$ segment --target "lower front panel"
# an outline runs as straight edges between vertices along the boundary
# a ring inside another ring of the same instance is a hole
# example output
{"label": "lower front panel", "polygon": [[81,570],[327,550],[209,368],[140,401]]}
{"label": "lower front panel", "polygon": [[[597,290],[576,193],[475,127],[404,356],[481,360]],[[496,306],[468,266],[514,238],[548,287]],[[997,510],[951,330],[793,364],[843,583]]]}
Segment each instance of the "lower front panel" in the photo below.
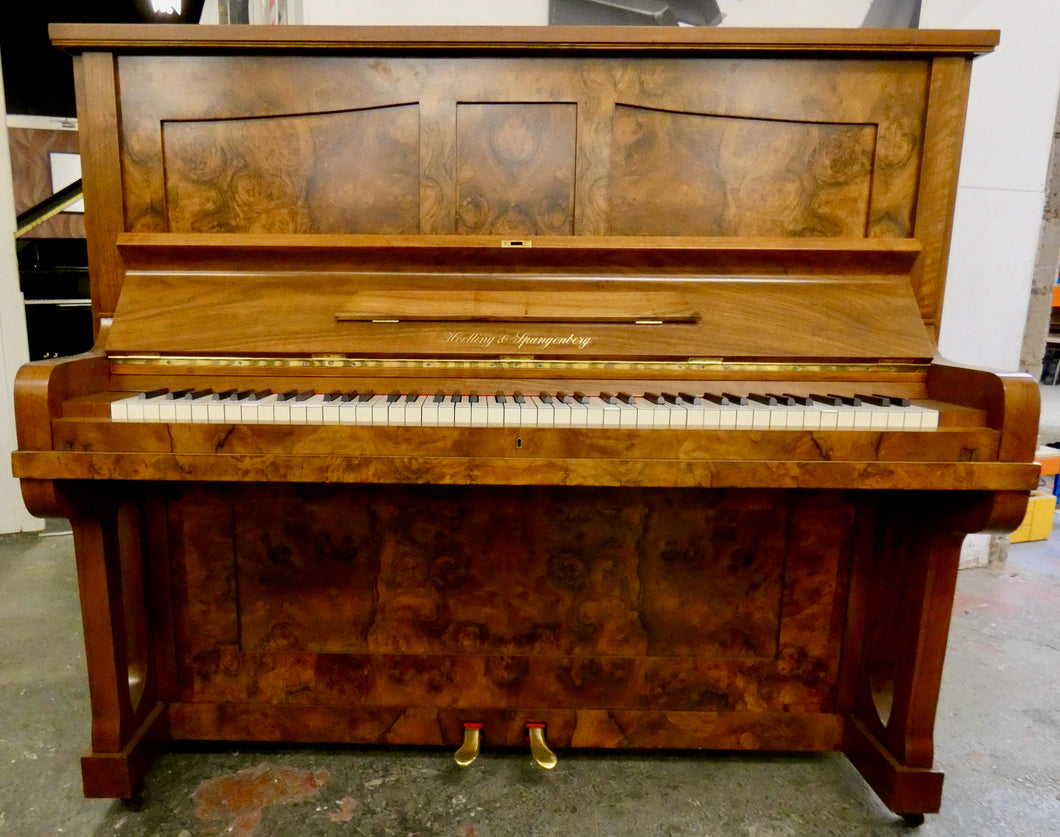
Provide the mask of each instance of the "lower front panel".
{"label": "lower front panel", "polygon": [[172,735],[186,738],[455,744],[465,721],[484,722],[487,741],[518,745],[526,721],[548,722],[550,740],[559,746],[714,747],[737,749],[832,749],[842,737],[835,706],[855,507],[843,492],[817,492],[495,487],[208,485],[176,488],[168,503],[175,654],[170,716]]}

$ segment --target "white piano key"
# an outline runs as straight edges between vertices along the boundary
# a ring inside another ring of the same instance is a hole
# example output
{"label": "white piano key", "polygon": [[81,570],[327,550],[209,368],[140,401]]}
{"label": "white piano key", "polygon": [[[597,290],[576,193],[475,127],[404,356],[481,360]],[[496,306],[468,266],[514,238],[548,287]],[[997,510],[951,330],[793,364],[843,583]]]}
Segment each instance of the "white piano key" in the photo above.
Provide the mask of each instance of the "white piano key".
{"label": "white piano key", "polygon": [[917,424],[915,429],[924,430],[934,430],[938,429],[939,423],[939,413],[936,409],[921,407],[916,405],[912,405],[905,409],[909,410],[913,422]]}
{"label": "white piano key", "polygon": [[142,421],[149,422],[158,422],[161,420],[160,411],[161,404],[166,400],[169,392],[148,397],[145,397],[141,403],[142,415]]}
{"label": "white piano key", "polygon": [[404,394],[399,394],[397,398],[393,399],[388,395],[387,404],[386,419],[385,424],[392,426],[403,426],[407,423],[406,412],[407,403]]}
{"label": "white piano key", "polygon": [[819,430],[822,426],[821,409],[815,405],[811,406],[803,406],[798,408],[801,415],[802,425],[802,429],[809,430]]}
{"label": "white piano key", "polygon": [[770,427],[772,408],[753,401],[745,407],[740,407],[750,412],[751,416],[751,429],[769,429]]}
{"label": "white piano key", "polygon": [[242,408],[243,400],[237,400],[231,396],[223,402],[224,418],[224,422],[235,424],[241,423],[242,415]]}
{"label": "white piano key", "polygon": [[472,418],[472,406],[466,395],[460,397],[459,401],[454,401],[454,425],[460,427],[470,427]]}
{"label": "white piano key", "polygon": [[428,399],[425,395],[418,395],[411,401],[406,398],[405,409],[405,421],[406,425],[415,426],[423,426],[423,409]]}
{"label": "white piano key", "polygon": [[570,409],[570,427],[576,427],[583,428],[588,426],[588,409],[587,405],[575,399],[568,405]]}
{"label": "white piano key", "polygon": [[340,423],[341,395],[333,393],[324,396],[322,408],[322,418],[321,423],[327,425],[335,425]]}
{"label": "white piano key", "polygon": [[[723,405],[723,412],[727,406],[732,411],[736,420],[732,426],[738,429],[751,429],[753,426],[753,408],[748,405]],[[723,421],[726,417],[723,414]],[[722,427],[727,426],[722,423]]]}
{"label": "white piano key", "polygon": [[789,408],[779,404],[769,408],[769,429],[779,430],[788,428],[788,418]]}
{"label": "white piano key", "polygon": [[527,427],[533,427],[538,426],[538,413],[537,404],[533,397],[526,397],[520,404],[520,426]]}
{"label": "white piano key", "polygon": [[139,394],[133,396],[112,401],[110,405],[110,411],[111,419],[115,421],[129,421],[129,407],[130,403],[140,398]]}
{"label": "white piano key", "polygon": [[504,409],[507,399],[503,402],[498,401],[496,395],[483,396],[485,402],[486,418],[485,426],[490,427],[504,427]]}
{"label": "white piano key", "polygon": [[438,405],[438,426],[453,427],[456,423],[456,405],[452,400],[451,396],[447,395]]}
{"label": "white piano key", "polygon": [[797,406],[785,406],[786,429],[791,430],[800,430],[805,429],[805,408]]}
{"label": "white piano key", "polygon": [[685,427],[689,429],[703,429],[707,411],[705,405],[693,403],[683,402],[685,422]]}
{"label": "white piano key", "polygon": [[865,430],[872,429],[873,409],[868,405],[850,407],[854,415],[854,429]]}
{"label": "white piano key", "polygon": [[536,410],[536,426],[543,427],[550,427],[554,426],[554,415],[552,401],[545,402],[540,396],[529,396],[528,401],[532,402]]}
{"label": "white piano key", "polygon": [[719,405],[708,402],[705,406],[704,421],[704,428],[716,429],[735,429],[737,425],[737,409],[730,405]]}
{"label": "white piano key", "polygon": [[213,398],[213,393],[204,393],[191,400],[191,421],[194,423],[207,423],[209,420],[208,411],[208,407]]}
{"label": "white piano key", "polygon": [[571,427],[572,415],[571,404],[554,397],[551,403],[552,407],[553,426],[558,427]]}
{"label": "white piano key", "polygon": [[385,423],[385,413],[386,407],[385,396],[377,394],[370,395],[366,398],[358,398],[355,409],[355,423],[360,426],[367,426],[373,424],[373,413],[381,403],[383,411],[383,422]]}
{"label": "white piano key", "polygon": [[520,427],[522,409],[520,404],[516,401],[514,397],[509,395],[502,406],[502,426],[507,427]]}
{"label": "white piano key", "polygon": [[656,413],[655,406],[646,399],[642,397],[637,397],[633,399],[632,407],[635,411],[635,426],[639,429],[650,429],[655,427],[656,417]]}
{"label": "white piano key", "polygon": [[344,398],[340,400],[338,408],[338,423],[341,425],[352,425],[356,423],[356,396],[349,398]]}
{"label": "white piano key", "polygon": [[585,426],[591,428],[600,428],[605,426],[605,419],[608,406],[599,396],[591,396],[585,405],[586,415]]}
{"label": "white piano key", "polygon": [[376,426],[386,426],[388,422],[390,405],[387,394],[377,394],[369,402],[365,402],[369,405],[368,413],[369,419],[369,423]]}
{"label": "white piano key", "polygon": [[893,404],[890,407],[880,409],[885,410],[887,421],[886,428],[892,430],[899,430],[903,429],[905,422],[904,408]]}
{"label": "white piano key", "polygon": [[485,396],[478,396],[475,400],[468,399],[469,403],[469,425],[475,427],[486,427],[488,418],[488,403]]}
{"label": "white piano key", "polygon": [[187,395],[174,401],[174,416],[173,421],[177,423],[188,423],[192,422],[192,407],[193,403],[192,396],[190,393]]}
{"label": "white piano key", "polygon": [[[177,404],[179,399],[174,397],[175,393],[171,393],[158,404],[159,420],[162,422],[172,423],[177,421]],[[182,394],[179,398],[183,398]]]}
{"label": "white piano key", "polygon": [[277,397],[274,392],[263,397],[251,397],[241,402],[241,422],[249,424],[270,424],[275,423],[274,416],[274,407]]}
{"label": "white piano key", "polygon": [[424,401],[421,409],[422,425],[432,427],[438,426],[439,422],[439,413],[440,401],[436,399],[434,395],[430,396],[424,396]]}
{"label": "white piano key", "polygon": [[207,417],[206,419],[208,423],[225,423],[225,403],[230,393],[215,393],[207,402]]}
{"label": "white piano key", "polygon": [[323,424],[324,408],[325,404],[323,392],[314,395],[304,403],[305,414],[305,423],[311,425],[319,425]]}

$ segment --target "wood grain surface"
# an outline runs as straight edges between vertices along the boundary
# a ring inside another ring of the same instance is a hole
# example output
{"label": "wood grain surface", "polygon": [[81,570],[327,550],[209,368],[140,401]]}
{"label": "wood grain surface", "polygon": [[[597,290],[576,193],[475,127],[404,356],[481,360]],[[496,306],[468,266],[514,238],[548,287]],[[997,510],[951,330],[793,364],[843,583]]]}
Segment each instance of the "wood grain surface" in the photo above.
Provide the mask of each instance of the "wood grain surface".
{"label": "wood grain surface", "polygon": [[[1038,405],[1033,380],[934,362],[971,58],[996,44],[997,32],[311,28],[55,26],[52,34],[75,55],[97,348],[83,357],[28,366],[15,385],[20,447],[11,461],[34,511],[70,514],[75,535],[94,727],[83,773],[88,794],[131,796],[166,738],[456,745],[465,721],[483,723],[489,742],[521,746],[526,722],[545,723],[553,746],[843,751],[893,812],[910,815],[938,810],[943,776],[933,768],[933,725],[962,534],[1016,525],[1038,476],[1032,457]],[[592,394],[620,389],[891,393],[940,410],[937,432],[679,431],[138,424],[110,422],[110,401],[123,394],[165,386],[488,392],[573,388]]]}

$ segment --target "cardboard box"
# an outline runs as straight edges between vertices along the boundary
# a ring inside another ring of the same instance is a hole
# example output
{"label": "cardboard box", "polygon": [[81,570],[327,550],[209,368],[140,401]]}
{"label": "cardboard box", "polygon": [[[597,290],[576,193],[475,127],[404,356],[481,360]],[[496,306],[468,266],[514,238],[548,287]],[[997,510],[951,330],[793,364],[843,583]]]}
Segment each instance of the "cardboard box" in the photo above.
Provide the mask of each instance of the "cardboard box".
{"label": "cardboard box", "polygon": [[1031,495],[1028,505],[1027,512],[1023,521],[1017,529],[1011,533],[1009,540],[1013,543],[1045,540],[1050,536],[1053,523],[1053,516],[1056,509],[1056,497],[1049,493],[1035,492]]}

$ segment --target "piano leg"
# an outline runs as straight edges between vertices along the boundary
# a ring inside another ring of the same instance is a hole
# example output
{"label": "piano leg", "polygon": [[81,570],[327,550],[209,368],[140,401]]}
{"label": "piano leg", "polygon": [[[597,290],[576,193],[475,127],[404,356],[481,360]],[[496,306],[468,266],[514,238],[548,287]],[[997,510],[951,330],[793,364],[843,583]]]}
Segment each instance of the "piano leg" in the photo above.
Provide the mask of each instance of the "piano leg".
{"label": "piano leg", "polygon": [[925,814],[939,811],[944,774],[933,770],[933,731],[962,541],[966,532],[1007,524],[1020,505],[1018,497],[973,495],[940,500],[919,493],[882,500],[877,509],[865,503],[856,535],[839,707],[846,716],[843,751],[884,803],[893,811],[915,825]]}
{"label": "piano leg", "polygon": [[159,698],[157,668],[150,614],[153,608],[144,574],[149,572],[145,545],[157,546],[158,539],[143,522],[152,504],[139,501],[95,497],[93,515],[71,519],[81,596],[92,719],[91,750],[81,761],[85,796],[131,798],[168,736],[168,716]]}

